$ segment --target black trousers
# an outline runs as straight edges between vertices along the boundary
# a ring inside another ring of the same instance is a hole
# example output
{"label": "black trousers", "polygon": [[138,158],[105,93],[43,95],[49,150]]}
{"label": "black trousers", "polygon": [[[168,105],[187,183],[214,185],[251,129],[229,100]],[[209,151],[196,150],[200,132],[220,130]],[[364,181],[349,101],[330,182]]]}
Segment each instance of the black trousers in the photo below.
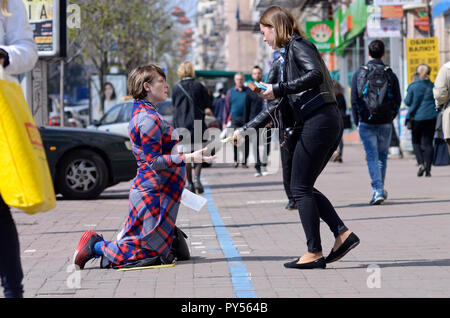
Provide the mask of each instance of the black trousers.
{"label": "black trousers", "polygon": [[[248,157],[249,155],[250,141],[249,136],[246,135],[245,138],[244,146],[237,147],[238,146],[233,146],[234,154],[234,162],[238,164],[238,153],[242,148],[243,147],[244,149],[244,160],[243,164],[247,164]],[[239,128],[243,126],[245,122],[241,119],[231,119],[231,128]]]}
{"label": "black trousers", "polygon": [[316,111],[305,121],[294,150],[292,160],[292,166],[290,188],[293,197],[297,205],[302,225],[306,236],[308,251],[312,253],[322,251],[320,234],[320,219],[322,219],[329,227],[335,237],[348,230],[330,202],[321,192],[314,187],[316,180],[325,167],[334,152],[338,146],[343,134],[343,124],[340,112],[335,104],[327,104]]}
{"label": "black trousers", "polygon": [[413,150],[419,165],[425,165],[425,172],[430,172],[432,167],[433,155],[434,148],[433,147],[433,141],[436,123],[436,119],[430,119],[432,120],[414,121],[412,123],[412,130],[411,128],[412,138]]}
{"label": "black trousers", "polygon": [[20,258],[20,248],[17,230],[9,208],[0,196],[0,272],[1,282],[4,289],[4,294],[5,298],[23,298],[23,288],[22,284],[23,276],[22,268]]}
{"label": "black trousers", "polygon": [[[261,166],[265,166],[267,165],[267,161],[265,162],[261,162],[261,157],[259,147],[260,143],[263,141],[265,144],[263,148],[265,152],[264,157],[268,160],[270,154],[271,132],[271,128],[266,128],[268,129],[258,130],[256,136],[256,162],[255,167],[257,171],[261,171]],[[264,136],[260,134],[265,134],[265,138],[260,138]]]}

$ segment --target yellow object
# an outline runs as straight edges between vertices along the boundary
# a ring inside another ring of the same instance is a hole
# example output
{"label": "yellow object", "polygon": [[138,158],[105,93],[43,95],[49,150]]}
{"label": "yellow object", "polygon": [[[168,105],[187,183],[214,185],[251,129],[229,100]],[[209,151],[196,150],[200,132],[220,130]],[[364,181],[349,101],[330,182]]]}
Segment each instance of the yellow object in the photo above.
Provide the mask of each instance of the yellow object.
{"label": "yellow object", "polygon": [[421,63],[426,63],[430,68],[431,72],[429,77],[431,82],[435,82],[435,79],[439,70],[439,55],[438,38],[431,37],[429,38],[412,38],[406,39],[406,52],[408,72],[408,83],[410,84],[417,67]]}
{"label": "yellow object", "polygon": [[162,265],[146,266],[139,267],[125,268],[121,268],[116,271],[126,271],[137,270],[150,269],[165,268],[174,267],[175,265],[175,263],[171,264]]}
{"label": "yellow object", "polygon": [[56,200],[53,185],[43,144],[41,137],[30,110],[25,100],[21,87],[15,82],[3,80],[3,68],[0,72],[0,181],[0,194],[7,205],[17,208],[29,214],[48,211],[56,206]]}

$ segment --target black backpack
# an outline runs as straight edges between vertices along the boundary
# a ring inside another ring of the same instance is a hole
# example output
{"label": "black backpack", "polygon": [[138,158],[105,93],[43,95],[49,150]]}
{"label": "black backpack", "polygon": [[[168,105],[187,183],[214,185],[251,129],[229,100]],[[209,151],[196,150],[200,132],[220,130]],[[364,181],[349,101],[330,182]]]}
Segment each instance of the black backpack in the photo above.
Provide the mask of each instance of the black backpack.
{"label": "black backpack", "polygon": [[371,64],[368,66],[362,66],[357,82],[358,97],[363,99],[369,111],[369,116],[368,120],[386,117],[387,114],[392,115],[393,103],[393,98],[390,72],[392,71],[389,66],[375,64]]}

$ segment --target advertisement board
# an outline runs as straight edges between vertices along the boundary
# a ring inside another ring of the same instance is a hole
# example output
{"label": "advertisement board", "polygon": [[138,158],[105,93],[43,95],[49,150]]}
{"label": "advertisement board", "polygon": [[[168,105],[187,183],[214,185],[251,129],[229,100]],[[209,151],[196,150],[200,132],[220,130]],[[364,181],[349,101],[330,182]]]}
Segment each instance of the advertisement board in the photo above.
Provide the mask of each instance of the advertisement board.
{"label": "advertisement board", "polygon": [[422,63],[426,63],[431,69],[430,79],[433,83],[436,77],[439,70],[439,56],[438,39],[435,37],[430,37],[426,38],[412,38],[406,39],[406,51],[408,75],[408,83],[412,83],[412,78],[415,72],[418,65]]}
{"label": "advertisement board", "polygon": [[40,57],[58,57],[65,56],[66,52],[66,0],[22,0],[24,3],[27,11],[28,17],[34,33],[34,37],[38,47],[38,53]]}
{"label": "advertisement board", "polygon": [[313,43],[314,43],[320,52],[327,52],[331,51],[334,47],[334,28],[335,22],[331,20],[329,21],[306,21],[306,31],[308,39]]}

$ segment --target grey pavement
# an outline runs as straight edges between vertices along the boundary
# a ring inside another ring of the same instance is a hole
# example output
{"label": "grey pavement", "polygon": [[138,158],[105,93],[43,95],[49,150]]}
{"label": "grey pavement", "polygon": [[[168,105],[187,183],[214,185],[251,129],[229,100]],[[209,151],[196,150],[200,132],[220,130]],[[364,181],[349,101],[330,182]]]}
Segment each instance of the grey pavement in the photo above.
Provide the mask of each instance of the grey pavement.
{"label": "grey pavement", "polygon": [[[109,240],[114,239],[121,228],[128,212],[128,190],[131,182],[124,182],[108,189],[96,200],[84,201],[71,201],[59,199],[55,210],[30,216],[13,209],[13,215],[19,231],[24,279],[25,297],[52,297],[197,298],[217,298],[254,297],[264,298],[355,297],[370,298],[389,297],[450,297],[450,291],[450,167],[433,167],[431,178],[417,178],[415,160],[410,155],[403,159],[388,159],[386,187],[390,198],[380,206],[369,206],[370,194],[370,181],[361,145],[345,145],[343,163],[329,163],[315,186],[330,199],[346,225],[360,237],[362,243],[339,261],[328,265],[326,269],[308,270],[285,269],[283,263],[294,259],[306,252],[305,238],[297,211],[290,211],[283,209],[287,202],[278,165],[271,168],[272,174],[258,178],[254,177],[255,168],[234,168],[229,164],[216,164],[202,171],[208,203],[199,213],[181,206],[176,223],[188,236],[192,259],[177,263],[175,267],[127,271],[99,269],[99,260],[89,261],[83,271],[76,271],[72,265],[73,252],[84,230],[93,229]],[[323,252],[327,256],[335,240],[323,221],[321,227]]]}

